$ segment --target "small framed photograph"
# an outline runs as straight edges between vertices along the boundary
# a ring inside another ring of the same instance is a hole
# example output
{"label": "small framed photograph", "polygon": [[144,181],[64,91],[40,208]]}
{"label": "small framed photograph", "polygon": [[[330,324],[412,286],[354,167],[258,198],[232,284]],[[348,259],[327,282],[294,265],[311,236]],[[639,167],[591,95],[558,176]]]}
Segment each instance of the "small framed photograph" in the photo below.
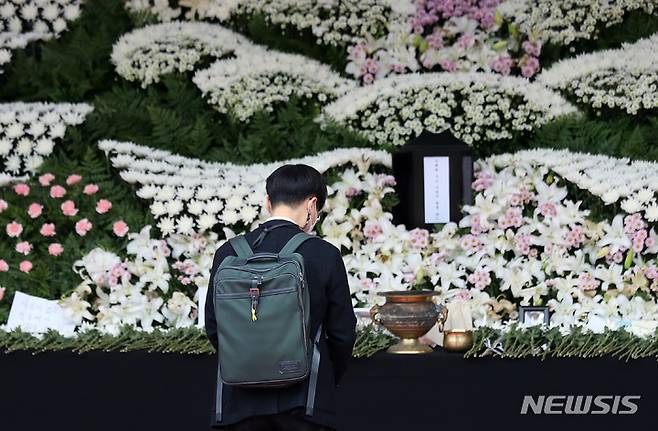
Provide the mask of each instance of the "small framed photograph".
{"label": "small framed photograph", "polygon": [[533,307],[519,306],[519,318],[520,322],[533,326],[536,325],[548,325],[550,320],[549,310],[548,307]]}

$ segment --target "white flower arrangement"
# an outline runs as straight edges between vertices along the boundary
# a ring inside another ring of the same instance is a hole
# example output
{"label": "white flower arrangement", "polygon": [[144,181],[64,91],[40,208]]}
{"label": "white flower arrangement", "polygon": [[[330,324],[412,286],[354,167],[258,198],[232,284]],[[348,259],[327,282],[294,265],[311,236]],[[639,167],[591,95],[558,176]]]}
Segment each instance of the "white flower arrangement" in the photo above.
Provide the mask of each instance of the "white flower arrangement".
{"label": "white flower arrangement", "polygon": [[220,58],[232,54],[239,54],[235,51],[249,50],[253,45],[244,37],[219,25],[199,22],[179,22],[174,22],[145,26],[122,36],[114,45],[111,58],[118,74],[129,81],[139,81],[144,88],[153,83],[158,82],[161,76],[175,71],[182,72],[193,70],[195,65],[204,57]]}
{"label": "white flower arrangement", "polygon": [[108,154],[114,167],[120,170],[120,175],[126,182],[139,184],[138,197],[153,201],[150,208],[154,218],[158,220],[158,227],[165,236],[176,233],[186,235],[208,231],[217,224],[231,228],[248,226],[265,216],[264,200],[265,196],[264,180],[275,168],[285,163],[305,163],[323,172],[333,167],[349,164],[367,166],[372,163],[390,166],[391,161],[389,153],[365,149],[338,149],[303,158],[266,164],[258,164],[247,166],[228,163],[213,163],[178,156],[168,152],[130,143],[104,140],[99,143],[99,147]]}
{"label": "white flower arrangement", "polygon": [[0,74],[3,73],[2,65],[10,62],[12,55],[11,51],[20,48],[24,48],[28,43],[38,40],[47,40],[53,37],[58,37],[60,33],[66,30],[68,26],[67,22],[73,21],[79,17],[82,0],[60,0],[56,1],[46,0],[4,0],[0,6]]}
{"label": "white flower arrangement", "polygon": [[166,22],[177,19],[181,16],[181,9],[171,7],[168,0],[125,0],[124,5],[129,12],[136,13],[148,13],[156,16],[159,21]]}
{"label": "white flower arrangement", "polygon": [[[381,209],[381,202],[390,189],[391,179],[362,172],[345,173],[341,182],[333,185],[322,227],[323,236],[335,245],[348,250],[344,257],[355,303],[369,305],[383,299],[374,295],[379,291],[423,286],[440,291],[442,300],[469,299],[477,325],[495,325],[506,317],[517,319],[517,305],[549,305],[553,324],[568,328],[598,320],[611,327],[618,327],[625,321],[658,319],[658,271],[656,259],[658,244],[655,221],[638,213],[620,214],[608,221],[593,223],[583,202],[572,201],[566,188],[558,184],[558,174],[542,163],[547,158],[577,159],[579,154],[538,152],[530,158],[526,152],[513,155],[497,156],[478,162],[478,172],[473,186],[476,193],[475,203],[464,208],[466,215],[458,224],[450,223],[434,234],[422,229],[407,230],[393,223],[391,214]],[[368,196],[360,208],[350,208],[351,198],[361,192]]]}
{"label": "white flower arrangement", "polygon": [[82,0],[5,0],[0,5],[0,33],[11,33],[15,34],[34,33],[51,37],[59,34],[67,29],[69,22],[80,17]]}
{"label": "white flower arrangement", "polygon": [[168,259],[172,251],[166,241],[150,238],[150,226],[146,226],[138,233],[129,234],[130,241],[127,245],[126,253],[131,258],[122,260],[118,255],[100,248],[95,248],[74,263],[73,268],[82,278],[80,285],[68,296],[59,301],[64,311],[78,326],[94,324],[102,332],[117,335],[121,325],[131,325],[147,332],[152,332],[154,325],[164,325],[172,327],[186,327],[194,324],[196,315],[196,304],[182,292],[173,292],[169,300],[165,301],[162,297],[168,292],[171,275]]}
{"label": "white flower arrangement", "polygon": [[[264,15],[265,19],[273,24],[287,28],[291,27],[299,31],[310,30],[320,44],[343,46],[367,37],[384,33],[389,22],[399,19],[399,12],[408,1],[370,0],[345,0],[341,1],[311,0],[277,0],[264,2],[257,0],[246,0],[241,3],[240,13],[259,13]],[[391,4],[402,3],[401,7]]]}
{"label": "white flower arrangement", "polygon": [[654,162],[638,160],[632,161],[625,159],[585,153],[574,153],[564,150],[539,149],[523,151],[517,153],[494,156],[489,159],[494,166],[504,166],[514,163],[527,164],[544,167],[549,169],[581,189],[586,191],[599,198],[607,205],[619,204],[621,209],[627,214],[640,213],[650,222],[658,222],[658,204],[656,194],[658,190],[658,163]]}
{"label": "white flower arrangement", "polygon": [[222,113],[231,113],[241,121],[246,121],[258,110],[272,111],[275,103],[288,101],[291,96],[296,96],[307,100],[312,99],[322,103],[335,99],[356,86],[356,82],[341,77],[328,66],[300,55],[274,52],[262,49],[240,54],[237,58],[219,60],[207,69],[198,71],[192,80],[201,90],[204,96],[209,95],[209,103]]}
{"label": "white flower arrangement", "polygon": [[172,7],[169,0],[126,0],[125,5],[128,10],[134,12],[148,12],[156,16],[161,21],[166,22],[182,17],[188,20],[201,19],[217,19],[220,21],[226,21],[237,12],[238,8],[245,0],[179,0],[177,6],[179,7]]}
{"label": "white flower arrangement", "polygon": [[622,22],[626,13],[635,10],[643,10],[649,13],[654,13],[656,4],[654,0],[619,0],[611,1],[589,0],[561,0],[557,2],[552,0],[507,0],[500,5],[499,12],[513,21],[522,32],[528,34],[532,33],[542,40],[558,45],[568,45],[577,40],[597,38],[597,30],[603,26],[607,27]]}
{"label": "white flower arrangement", "polygon": [[346,0],[340,1],[328,0],[272,0],[268,1],[256,0],[179,0],[173,8],[167,0],[127,0],[126,7],[132,11],[147,11],[155,15],[162,21],[168,21],[182,17],[189,19],[216,19],[223,23],[238,15],[262,14],[269,23],[282,27],[311,32],[319,44],[344,46],[370,36],[382,34],[389,23],[399,19],[413,9],[409,0]]}
{"label": "white flower arrangement", "polygon": [[12,57],[12,50],[19,48],[24,48],[29,42],[36,40],[47,39],[49,35],[47,34],[41,34],[32,32],[28,33],[22,33],[0,32],[0,74],[4,73],[2,67],[5,63],[9,63]]}
{"label": "white flower arrangement", "polygon": [[640,109],[652,110],[658,107],[658,55],[656,51],[658,34],[631,44],[623,44],[622,48],[602,51],[581,55],[571,59],[561,60],[539,75],[538,81],[549,87],[566,93],[574,97],[580,102],[588,105],[595,109],[603,107],[621,109],[630,114],[637,114]]}
{"label": "white flower arrangement", "polygon": [[372,85],[359,88],[350,92],[324,108],[322,117],[323,121],[333,120],[361,132],[373,143],[379,145],[393,144],[402,145],[425,130],[436,132],[448,130],[468,144],[484,140],[498,140],[512,137],[513,133],[530,130],[559,116],[576,113],[576,109],[559,95],[544,86],[530,82],[526,79],[482,73],[428,73],[396,76],[377,81]]}
{"label": "white flower arrangement", "polygon": [[[658,320],[658,236],[656,229],[658,213],[628,211],[601,222],[592,221],[585,202],[572,200],[563,180],[590,191],[606,174],[638,191],[637,198],[655,206],[655,180],[656,164],[627,165],[627,161],[553,150],[537,150],[495,156],[476,162],[475,203],[464,207],[465,215],[459,223],[448,223],[436,232],[396,225],[385,203],[395,184],[393,176],[370,171],[377,165],[390,166],[390,157],[387,153],[348,149],[297,160],[322,170],[347,163],[353,164],[340,173],[338,181],[329,185],[329,194],[320,224],[323,238],[343,250],[354,305],[363,306],[383,301],[377,292],[421,287],[439,290],[441,300],[469,299],[477,326],[499,326],[504,320],[518,318],[517,305],[549,305],[552,325],[563,327],[602,325],[617,329],[627,322]],[[193,284],[199,288],[193,299],[177,291],[166,305],[159,303],[159,312],[168,326],[193,324],[195,299],[207,287],[214,251],[227,239],[254,226],[257,221],[245,215],[263,200],[263,179],[276,165],[235,166],[189,159],[129,143],[102,141],[99,146],[110,155],[113,164],[127,181],[142,184],[137,195],[153,201],[152,209],[167,240],[156,242],[143,233],[129,245],[128,254],[143,255],[140,266],[127,265],[129,281],[138,277],[150,292],[167,292],[162,273],[166,263],[151,264],[161,258],[137,250],[166,250],[175,261],[168,272],[185,286]],[[101,253],[82,264],[93,283],[119,284],[116,299],[123,302],[122,289],[134,289],[138,282],[110,281],[113,273],[103,261],[120,262],[114,257],[103,258]],[[199,233],[193,227],[208,214],[217,215],[217,223],[223,227],[225,240],[211,232]],[[138,322],[141,318],[124,305],[108,322]],[[81,296],[71,299],[77,311],[88,309]],[[631,171],[642,172],[633,178]]]}
{"label": "white flower arrangement", "polygon": [[87,114],[93,110],[93,106],[82,103],[78,104],[62,103],[31,103],[15,102],[11,103],[0,104],[0,166],[2,172],[14,174],[33,173],[43,162],[44,158],[52,153],[56,141],[64,136],[67,126],[77,125],[83,122]]}

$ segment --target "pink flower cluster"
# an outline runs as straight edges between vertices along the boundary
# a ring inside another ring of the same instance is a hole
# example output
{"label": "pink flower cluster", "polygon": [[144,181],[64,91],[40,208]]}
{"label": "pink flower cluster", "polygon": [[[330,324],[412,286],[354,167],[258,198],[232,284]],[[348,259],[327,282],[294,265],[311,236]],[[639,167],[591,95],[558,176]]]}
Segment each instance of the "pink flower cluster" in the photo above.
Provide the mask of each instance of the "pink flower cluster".
{"label": "pink flower cluster", "polygon": [[351,71],[355,77],[360,79],[363,84],[371,84],[374,80],[380,70],[380,67],[376,60],[369,56],[369,51],[367,45],[362,43],[355,45],[348,48],[348,58],[355,66],[355,70]]}
{"label": "pink flower cluster", "polygon": [[483,226],[481,222],[481,218],[480,214],[475,214],[470,217],[471,231],[472,234],[477,235],[488,231],[490,229],[487,227]]}
{"label": "pink flower cluster", "polygon": [[654,291],[658,291],[658,268],[654,265],[643,268],[643,272],[644,276],[651,281],[651,284],[650,289]]}
{"label": "pink flower cluster", "polygon": [[[71,187],[81,182],[83,177],[77,174],[70,174],[64,181],[66,186],[52,183],[57,178],[51,173],[44,173],[38,177],[38,184],[45,188],[46,195],[53,199],[63,199],[69,191],[66,187]],[[28,204],[26,212],[29,219],[35,220],[48,217],[45,208],[51,206],[32,201]],[[16,220],[12,220],[4,226],[7,237],[19,239],[26,232],[23,224]],[[76,201],[69,199],[63,201],[59,206],[62,214],[67,217],[74,217],[79,213],[80,209],[76,207]],[[87,218],[81,218],[75,222],[74,229],[79,236],[86,236],[92,229],[94,224]],[[37,232],[43,237],[53,237],[57,235],[55,222],[43,220]],[[32,253],[35,248],[33,243],[23,239],[16,243],[15,250],[18,254],[26,256]],[[22,198],[37,194],[27,183],[18,183],[13,186],[14,193]],[[129,231],[128,225],[122,220],[117,220],[112,227],[113,233],[118,237],[124,237]],[[106,199],[100,199],[96,201],[95,209],[98,214],[107,214],[112,207],[112,202]],[[47,253],[52,256],[60,256],[65,249],[60,242],[53,242],[47,245]],[[99,190],[99,186],[88,182],[82,189],[82,193],[88,196],[95,195]],[[28,272],[33,268],[33,264],[27,260],[22,260],[18,266],[21,271]],[[0,259],[0,272],[5,272],[9,270],[9,264],[5,259]],[[6,200],[0,198],[0,215],[10,206]]]}
{"label": "pink flower cluster", "polygon": [[517,233],[514,238],[515,245],[516,249],[523,255],[527,255],[531,254],[531,251],[537,252],[536,249],[531,249],[531,245],[532,235],[525,233]]}
{"label": "pink flower cluster", "polygon": [[615,253],[610,252],[609,251],[605,258],[606,259],[606,263],[610,264],[614,263],[619,264],[624,260],[624,253],[628,250],[624,247],[620,247]]}
{"label": "pink flower cluster", "polygon": [[655,244],[655,240],[648,235],[647,224],[643,219],[641,213],[635,213],[624,218],[624,231],[625,233],[631,241],[633,250],[638,253],[642,252],[645,246],[651,247]]}
{"label": "pink flower cluster", "polygon": [[553,217],[557,216],[557,208],[554,202],[548,201],[544,202],[542,202],[538,205],[537,210],[542,216],[547,217]]}
{"label": "pink flower cluster", "polygon": [[580,274],[578,278],[578,284],[580,288],[584,291],[593,291],[597,289],[600,285],[600,281],[598,280],[590,273],[585,272]]}
{"label": "pink flower cluster", "polygon": [[[465,53],[480,43],[487,43],[478,39],[483,37],[478,34],[492,35],[499,30],[496,24],[496,9],[502,0],[416,0],[416,13],[410,22],[414,34],[423,38],[430,50],[440,51],[444,48],[457,48],[457,52]],[[542,45],[540,40],[533,42],[526,40],[521,45],[520,51],[515,59],[507,49],[495,57],[489,66],[496,72],[505,75],[510,75],[514,68],[518,68],[523,76],[529,78],[535,75],[540,69],[539,57]],[[456,62],[441,55],[433,56],[423,56],[422,63],[425,68],[431,69],[435,64],[436,58],[444,57],[437,62],[444,71],[451,72],[456,71]],[[471,20],[476,28],[472,26],[451,26],[460,28],[458,33],[452,34],[445,25],[447,20],[464,17]]]}
{"label": "pink flower cluster", "polygon": [[462,248],[470,254],[479,251],[483,246],[481,242],[478,237],[472,234],[468,234],[463,236],[460,244]]}
{"label": "pink flower cluster", "polygon": [[523,186],[519,192],[513,194],[510,200],[510,206],[522,206],[528,204],[533,201],[535,197],[534,193],[530,192],[526,186]]}
{"label": "pink flower cluster", "polygon": [[383,174],[378,177],[377,181],[377,185],[380,187],[385,187],[389,186],[392,187],[396,185],[397,183],[395,177],[392,175]]}
{"label": "pink flower cluster", "polygon": [[[19,264],[19,270],[25,273],[29,273],[33,267],[32,263],[28,260],[22,260]],[[6,272],[10,269],[9,265],[4,259],[0,259],[0,272]]]}
{"label": "pink flower cluster", "polygon": [[192,283],[194,277],[199,271],[198,267],[192,259],[187,259],[183,261],[176,261],[172,266],[176,269],[182,272],[185,275],[177,275],[176,278],[184,285],[188,285]]}
{"label": "pink flower cluster", "polygon": [[415,228],[410,233],[410,242],[411,248],[421,250],[426,248],[429,244],[429,232],[427,229]]}
{"label": "pink flower cluster", "polygon": [[351,186],[345,192],[346,197],[349,199],[351,199],[356,196],[360,193],[360,190],[355,187]]}
{"label": "pink flower cluster", "polygon": [[383,230],[381,226],[377,221],[367,220],[364,226],[363,231],[365,237],[372,240],[376,238],[380,235],[383,234]]}
{"label": "pink flower cluster", "polygon": [[496,7],[501,3],[501,0],[416,0],[416,13],[411,22],[416,34],[422,34],[425,27],[433,25],[441,19],[446,20],[452,17],[460,17],[465,16],[478,22],[480,26],[486,29],[494,26],[495,20]]}
{"label": "pink flower cluster", "polygon": [[578,225],[573,225],[564,235],[564,240],[568,243],[569,247],[573,247],[578,248],[585,240],[585,235],[582,226]]}
{"label": "pink flower cluster", "polygon": [[475,180],[472,186],[475,191],[482,191],[488,189],[493,183],[495,177],[493,172],[489,171],[478,171],[475,175]]}
{"label": "pink flower cluster", "polygon": [[517,207],[508,208],[504,215],[499,218],[498,223],[500,227],[504,229],[512,227],[518,227],[522,226],[523,222],[523,217],[521,208]]}
{"label": "pink flower cluster", "polygon": [[538,57],[540,54],[542,45],[541,41],[531,42],[526,40],[521,44],[524,52],[520,59],[514,60],[508,52],[504,52],[495,58],[491,65],[492,69],[496,72],[506,76],[509,75],[514,67],[518,67],[521,71],[521,75],[527,78],[534,76],[540,70],[540,63]]}
{"label": "pink flower cluster", "polygon": [[474,287],[481,290],[485,288],[490,285],[492,280],[490,274],[489,268],[480,268],[468,275],[468,282],[474,285]]}
{"label": "pink flower cluster", "polygon": [[106,286],[112,288],[129,279],[131,275],[128,269],[126,262],[121,262],[112,267],[110,270],[104,272],[100,272],[93,277],[94,283],[99,286]]}

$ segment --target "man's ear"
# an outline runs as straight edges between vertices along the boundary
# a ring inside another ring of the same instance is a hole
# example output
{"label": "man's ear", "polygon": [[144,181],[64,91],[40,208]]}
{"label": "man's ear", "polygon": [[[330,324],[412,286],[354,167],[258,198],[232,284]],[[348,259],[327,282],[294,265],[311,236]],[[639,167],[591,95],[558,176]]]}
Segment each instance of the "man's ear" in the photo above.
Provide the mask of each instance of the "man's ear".
{"label": "man's ear", "polygon": [[270,199],[268,194],[267,193],[265,199],[266,209],[271,216],[273,210]]}
{"label": "man's ear", "polygon": [[317,197],[315,196],[311,196],[309,199],[309,204],[310,202],[311,206],[317,210]]}

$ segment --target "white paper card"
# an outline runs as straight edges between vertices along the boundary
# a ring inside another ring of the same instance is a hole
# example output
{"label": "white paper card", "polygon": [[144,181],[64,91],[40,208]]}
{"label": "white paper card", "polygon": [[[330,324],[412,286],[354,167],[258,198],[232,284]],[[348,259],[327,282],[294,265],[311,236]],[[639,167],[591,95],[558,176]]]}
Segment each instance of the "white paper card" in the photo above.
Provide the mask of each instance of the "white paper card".
{"label": "white paper card", "polygon": [[75,329],[75,324],[71,319],[67,317],[60,305],[56,301],[29,295],[21,292],[15,292],[7,323],[7,329],[11,330],[20,326],[23,331],[34,333],[44,333],[49,329],[53,329],[64,335],[72,335]]}
{"label": "white paper card", "polygon": [[205,305],[207,292],[208,288],[206,287],[199,287],[197,292],[198,296],[197,307],[198,305],[198,318],[197,327],[205,327]]}
{"label": "white paper card", "polygon": [[449,158],[444,156],[439,157],[423,157],[424,179],[424,215],[425,223],[431,224],[440,223],[446,223],[450,221],[450,206],[449,183]]}

